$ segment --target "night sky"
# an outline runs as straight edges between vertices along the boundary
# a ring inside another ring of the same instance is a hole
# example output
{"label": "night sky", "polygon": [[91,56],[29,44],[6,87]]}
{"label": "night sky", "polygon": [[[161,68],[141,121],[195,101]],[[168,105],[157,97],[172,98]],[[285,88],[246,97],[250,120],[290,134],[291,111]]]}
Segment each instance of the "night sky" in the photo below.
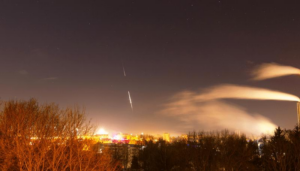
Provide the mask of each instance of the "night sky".
{"label": "night sky", "polygon": [[[110,131],[120,131],[130,133],[161,133],[165,132],[184,133],[190,130],[202,130],[206,128],[199,124],[194,124],[191,128],[181,127],[181,121],[173,117],[160,115],[159,112],[174,94],[185,90],[194,91],[216,85],[227,83],[272,89],[300,96],[300,76],[289,76],[260,81],[250,81],[250,71],[259,64],[273,62],[300,68],[300,13],[297,1],[257,0],[165,0],[123,0],[57,1],[26,1],[2,0],[0,4],[0,100],[26,100],[34,97],[41,103],[56,103],[63,107],[78,105],[85,106],[88,118],[91,118],[93,123]],[[244,108],[251,113],[258,113],[284,128],[293,128],[296,123],[296,103],[279,101],[231,100],[226,101]],[[128,97],[129,90],[133,103],[133,111],[131,110]],[[126,71],[126,78],[123,74],[123,65]]]}

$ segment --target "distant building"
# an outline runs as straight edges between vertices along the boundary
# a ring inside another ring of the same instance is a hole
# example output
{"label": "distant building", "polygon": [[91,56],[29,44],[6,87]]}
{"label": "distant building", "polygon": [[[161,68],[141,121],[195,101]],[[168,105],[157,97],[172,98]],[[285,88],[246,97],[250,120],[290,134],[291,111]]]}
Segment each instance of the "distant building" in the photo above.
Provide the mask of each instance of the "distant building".
{"label": "distant building", "polygon": [[139,152],[140,146],[138,145],[128,145],[128,165],[127,163],[128,168],[132,168],[131,167],[132,160],[134,156],[138,157],[139,156]]}
{"label": "distant building", "polygon": [[139,155],[139,151],[141,147],[140,145],[127,144],[121,143],[116,143],[106,144],[98,143],[97,146],[99,153],[103,153],[101,152],[105,150],[103,149],[108,149],[111,151],[112,155],[113,158],[118,160],[121,161],[122,165],[125,170],[131,167],[132,160],[134,156],[138,157]]}

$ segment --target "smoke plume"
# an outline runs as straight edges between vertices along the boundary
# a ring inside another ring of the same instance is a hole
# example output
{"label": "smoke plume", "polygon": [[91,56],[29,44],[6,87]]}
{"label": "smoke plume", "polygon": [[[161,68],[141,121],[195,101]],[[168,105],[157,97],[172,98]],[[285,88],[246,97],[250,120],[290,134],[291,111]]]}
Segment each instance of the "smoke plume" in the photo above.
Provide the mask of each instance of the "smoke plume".
{"label": "smoke plume", "polygon": [[281,65],[274,63],[265,63],[267,64],[263,64],[254,69],[252,73],[253,78],[251,79],[256,80],[263,80],[272,78],[285,76],[290,75],[300,75],[300,69],[291,66],[287,66]]}

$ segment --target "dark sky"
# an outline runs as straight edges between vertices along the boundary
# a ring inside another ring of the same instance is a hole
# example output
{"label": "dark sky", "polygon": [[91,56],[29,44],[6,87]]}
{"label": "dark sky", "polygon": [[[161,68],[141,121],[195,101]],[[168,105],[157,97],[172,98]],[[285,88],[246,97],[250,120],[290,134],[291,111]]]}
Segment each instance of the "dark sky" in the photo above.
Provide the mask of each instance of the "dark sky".
{"label": "dark sky", "polygon": [[[300,13],[297,1],[255,0],[129,0],[53,1],[27,1],[1,0],[0,6],[0,95],[2,100],[36,98],[41,102],[56,102],[62,107],[78,104],[86,107],[88,117],[97,125],[111,131],[134,132],[182,132],[187,131],[177,126],[181,124],[176,118],[157,115],[165,103],[175,94],[184,90],[195,90],[225,83],[253,86],[277,90],[300,96],[300,76],[290,76],[257,82],[249,81],[249,73],[257,64],[273,62],[300,68]],[[291,128],[296,124],[296,102],[234,100],[232,102],[243,107],[252,112],[261,114],[282,127]],[[129,105],[127,91],[131,93],[134,110],[132,111]],[[122,62],[125,68],[127,76],[123,76]],[[198,125],[194,129],[205,129]]]}

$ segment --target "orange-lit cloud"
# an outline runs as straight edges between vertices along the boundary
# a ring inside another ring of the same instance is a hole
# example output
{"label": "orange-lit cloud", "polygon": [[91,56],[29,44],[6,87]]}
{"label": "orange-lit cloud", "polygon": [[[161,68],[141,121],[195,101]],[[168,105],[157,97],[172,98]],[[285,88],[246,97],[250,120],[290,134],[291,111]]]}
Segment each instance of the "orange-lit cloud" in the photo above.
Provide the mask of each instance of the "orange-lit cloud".
{"label": "orange-lit cloud", "polygon": [[300,69],[290,66],[278,65],[280,64],[272,63],[265,63],[267,64],[263,64],[254,69],[252,73],[251,73],[253,77],[252,79],[255,80],[262,80],[279,77],[290,75],[300,75]]}

